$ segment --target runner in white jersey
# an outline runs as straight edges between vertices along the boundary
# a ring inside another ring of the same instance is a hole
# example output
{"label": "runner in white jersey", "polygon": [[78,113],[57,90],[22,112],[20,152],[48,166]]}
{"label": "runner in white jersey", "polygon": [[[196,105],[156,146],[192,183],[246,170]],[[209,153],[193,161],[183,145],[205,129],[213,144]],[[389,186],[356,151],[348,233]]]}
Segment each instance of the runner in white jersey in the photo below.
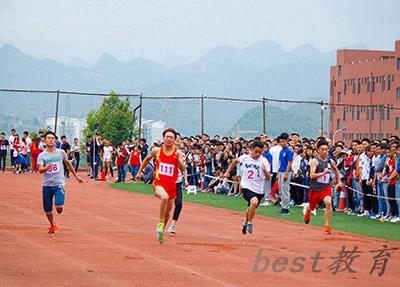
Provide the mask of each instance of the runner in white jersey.
{"label": "runner in white jersey", "polygon": [[253,221],[256,211],[256,210],[264,196],[264,187],[265,179],[270,181],[270,165],[267,159],[262,156],[264,144],[260,140],[255,140],[250,145],[250,154],[248,155],[244,154],[238,158],[234,159],[223,177],[228,178],[231,172],[240,161],[242,169],[242,175],[240,185],[242,189],[243,198],[248,202],[248,208],[246,212],[242,227],[242,233],[244,234],[253,232]]}

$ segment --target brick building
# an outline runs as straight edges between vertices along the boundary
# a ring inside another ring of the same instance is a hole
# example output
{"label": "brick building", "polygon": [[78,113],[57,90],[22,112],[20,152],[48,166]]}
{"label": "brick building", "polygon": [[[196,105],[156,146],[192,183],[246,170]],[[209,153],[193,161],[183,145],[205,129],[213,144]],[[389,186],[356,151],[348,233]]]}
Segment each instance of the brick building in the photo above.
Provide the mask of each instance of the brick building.
{"label": "brick building", "polygon": [[330,107],[329,126],[329,134],[332,139],[334,132],[340,130],[336,133],[335,140],[343,140],[348,142],[354,139],[359,139],[366,137],[373,139],[379,139],[393,135],[399,135],[400,129],[400,40],[395,42],[395,51],[349,50],[351,49],[337,50],[337,65],[330,68],[330,103],[335,105]]}

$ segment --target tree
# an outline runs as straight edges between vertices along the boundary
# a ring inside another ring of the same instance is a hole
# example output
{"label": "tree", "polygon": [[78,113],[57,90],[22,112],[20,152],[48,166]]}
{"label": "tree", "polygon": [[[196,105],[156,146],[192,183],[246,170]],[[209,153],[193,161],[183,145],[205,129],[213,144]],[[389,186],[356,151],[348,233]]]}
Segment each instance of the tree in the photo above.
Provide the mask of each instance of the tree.
{"label": "tree", "polygon": [[104,99],[99,109],[90,111],[87,116],[86,122],[87,126],[84,131],[85,136],[92,135],[95,133],[95,125],[98,124],[100,125],[98,132],[104,137],[109,140],[115,145],[116,145],[120,142],[129,138],[135,121],[130,103],[128,99],[123,100],[112,91],[109,96]]}

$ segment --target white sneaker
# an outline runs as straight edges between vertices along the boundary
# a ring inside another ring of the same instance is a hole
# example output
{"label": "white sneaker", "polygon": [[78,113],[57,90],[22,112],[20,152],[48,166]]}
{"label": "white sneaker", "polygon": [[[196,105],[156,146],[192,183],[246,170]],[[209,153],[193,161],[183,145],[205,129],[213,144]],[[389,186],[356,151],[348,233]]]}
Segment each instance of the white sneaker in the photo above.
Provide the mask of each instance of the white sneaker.
{"label": "white sneaker", "polygon": [[396,217],[394,218],[389,222],[394,223],[400,222],[400,217]]}
{"label": "white sneaker", "polygon": [[174,234],[176,234],[176,228],[174,224],[171,224],[168,229],[168,232]]}
{"label": "white sneaker", "polygon": [[317,210],[315,209],[310,213],[313,214],[315,216],[317,216]]}
{"label": "white sneaker", "polygon": [[363,213],[358,215],[358,217],[365,217],[369,216],[369,212],[367,211],[366,211]]}
{"label": "white sneaker", "polygon": [[390,217],[385,217],[385,221],[388,221],[389,222],[393,219],[395,218],[392,216],[388,216]]}
{"label": "white sneaker", "polygon": [[269,206],[272,204],[268,201],[265,201],[259,205],[263,206]]}

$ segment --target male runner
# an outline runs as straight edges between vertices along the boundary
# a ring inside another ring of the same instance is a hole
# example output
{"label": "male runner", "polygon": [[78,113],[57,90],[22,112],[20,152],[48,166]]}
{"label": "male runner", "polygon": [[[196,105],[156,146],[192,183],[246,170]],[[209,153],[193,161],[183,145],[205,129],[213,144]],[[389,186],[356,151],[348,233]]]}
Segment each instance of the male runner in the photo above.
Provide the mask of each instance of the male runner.
{"label": "male runner", "polygon": [[238,163],[242,163],[242,175],[240,185],[242,189],[243,198],[248,202],[248,208],[246,212],[242,227],[242,233],[244,234],[253,232],[253,221],[257,208],[264,197],[264,187],[265,179],[270,180],[270,165],[267,159],[262,156],[264,145],[261,141],[255,140],[250,145],[250,154],[243,154],[238,158],[234,159],[224,175],[225,178],[229,178],[231,171],[235,168]]}
{"label": "male runner", "polygon": [[331,234],[332,231],[330,223],[332,214],[332,196],[331,175],[331,171],[333,171],[335,175],[335,185],[338,184],[338,191],[342,188],[339,178],[339,172],[333,160],[330,159],[328,153],[328,141],[322,139],[317,142],[317,148],[318,156],[310,161],[310,182],[309,201],[309,205],[304,216],[304,221],[307,225],[310,221],[310,217],[311,211],[313,211],[321,200],[325,203],[325,223],[323,230],[325,234]]}
{"label": "male runner", "polygon": [[46,149],[41,153],[40,153],[38,158],[39,172],[44,175],[43,180],[42,195],[43,193],[43,207],[46,214],[47,218],[51,225],[48,229],[49,234],[55,233],[57,227],[52,213],[53,203],[53,198],[55,198],[55,205],[58,214],[62,214],[65,196],[65,188],[64,190],[65,181],[63,163],[67,166],[79,183],[84,182],[77,174],[71,163],[68,159],[66,154],[63,150],[55,148],[56,134],[50,131],[45,134],[46,144]]}
{"label": "male runner", "polygon": [[156,229],[158,242],[162,244],[164,241],[164,230],[170,216],[170,212],[173,206],[177,191],[176,190],[176,182],[178,178],[178,169],[184,173],[185,186],[188,186],[186,166],[183,160],[183,155],[181,151],[177,149],[175,145],[174,145],[177,135],[176,131],[170,127],[163,132],[163,139],[164,143],[159,147],[153,148],[149,155],[144,159],[140,167],[136,177],[139,181],[143,176],[142,171],[153,158],[156,158],[155,178],[153,183],[155,196],[161,199],[159,218],[159,222]]}

